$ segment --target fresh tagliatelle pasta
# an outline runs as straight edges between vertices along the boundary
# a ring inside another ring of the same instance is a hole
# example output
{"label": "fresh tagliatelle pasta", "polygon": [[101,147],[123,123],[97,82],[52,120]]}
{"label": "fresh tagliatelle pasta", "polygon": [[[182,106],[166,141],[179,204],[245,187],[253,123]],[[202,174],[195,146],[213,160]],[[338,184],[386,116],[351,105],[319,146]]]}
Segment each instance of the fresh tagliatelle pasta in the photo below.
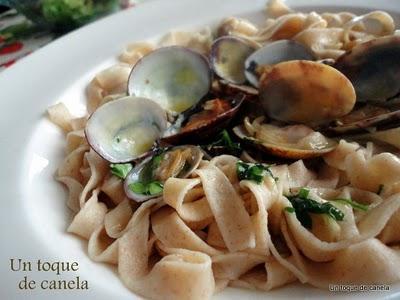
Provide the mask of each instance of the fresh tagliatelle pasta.
{"label": "fresh tagliatelle pasta", "polygon": [[[383,11],[375,11],[359,16],[348,12],[334,13],[325,13],[319,14],[315,12],[307,13],[296,12],[287,7],[282,0],[271,0],[267,6],[267,12],[270,17],[266,20],[264,25],[250,32],[246,30],[246,26],[255,26],[250,24],[242,25],[238,21],[233,18],[229,18],[225,21],[225,25],[230,33],[250,40],[260,46],[273,40],[290,39],[297,41],[309,47],[315,54],[320,59],[330,58],[335,59],[356,45],[373,39],[377,37],[393,34],[395,30],[395,25],[392,17],[387,13]],[[238,25],[229,28],[231,23],[238,23]],[[242,19],[242,23],[248,22]],[[245,30],[241,29],[245,26]]]}
{"label": "fresh tagliatelle pasta", "polygon": [[[333,285],[390,285],[400,282],[400,197],[399,118],[398,101],[400,90],[399,81],[393,80],[392,74],[400,74],[400,65],[394,58],[400,51],[400,40],[394,35],[395,27],[392,17],[385,12],[377,11],[358,16],[348,12],[336,13],[296,12],[278,0],[271,0],[267,6],[268,17],[262,25],[255,25],[244,19],[231,17],[223,20],[218,28],[189,32],[171,32],[157,43],[141,42],[128,45],[119,57],[120,62],[97,74],[87,87],[87,116],[74,118],[63,104],[57,104],[48,109],[49,119],[66,133],[65,157],[55,176],[69,191],[67,204],[74,214],[67,231],[88,240],[88,254],[93,261],[114,265],[124,285],[134,293],[150,299],[208,299],[228,286],[269,291],[297,282],[326,290]],[[389,86],[376,84],[378,79],[359,73],[358,69],[381,72],[374,63],[377,58],[389,72],[376,74]],[[319,59],[332,58],[328,65]]]}

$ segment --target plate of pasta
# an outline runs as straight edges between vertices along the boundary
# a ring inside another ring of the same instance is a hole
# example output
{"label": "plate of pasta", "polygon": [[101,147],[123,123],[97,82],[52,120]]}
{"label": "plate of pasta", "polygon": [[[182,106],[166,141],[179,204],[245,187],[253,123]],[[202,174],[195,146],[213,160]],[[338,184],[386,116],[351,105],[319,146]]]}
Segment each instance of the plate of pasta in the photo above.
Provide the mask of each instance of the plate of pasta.
{"label": "plate of pasta", "polygon": [[[353,297],[371,298],[400,297],[400,108],[400,7],[393,1],[291,1],[194,1],[152,1],[91,24],[60,39],[18,63],[0,76],[4,109],[0,112],[2,183],[3,193],[1,227],[4,244],[1,255],[4,267],[1,288],[5,297],[25,296],[26,291],[17,286],[22,274],[9,267],[10,259],[50,261],[57,267],[57,280],[41,270],[22,270],[37,282],[55,280],[54,289],[39,287],[29,291],[31,297],[117,299],[247,299]],[[74,288],[62,288],[64,281],[74,281]],[[80,266],[73,270],[67,267],[73,262]]]}

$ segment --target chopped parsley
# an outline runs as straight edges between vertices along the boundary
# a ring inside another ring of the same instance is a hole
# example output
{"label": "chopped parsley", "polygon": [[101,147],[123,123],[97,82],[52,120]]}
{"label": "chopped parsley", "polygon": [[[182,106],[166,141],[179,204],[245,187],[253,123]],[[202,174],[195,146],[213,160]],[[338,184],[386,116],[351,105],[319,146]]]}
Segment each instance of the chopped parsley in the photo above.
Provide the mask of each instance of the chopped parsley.
{"label": "chopped parsley", "polygon": [[124,164],[110,164],[110,170],[112,174],[122,179],[125,179],[128,174],[132,169],[133,168],[132,164],[128,163]]}
{"label": "chopped parsley", "polygon": [[240,143],[237,143],[233,142],[227,130],[223,130],[220,134],[218,140],[209,144],[204,146],[205,149],[209,151],[213,150],[215,148],[222,148],[227,151],[226,152],[231,154],[234,155],[239,155],[242,151],[242,149]]}
{"label": "chopped parsley", "polygon": [[263,179],[267,175],[271,176],[277,182],[278,178],[273,176],[273,175],[268,165],[263,164],[259,163],[246,163],[242,161],[238,161],[236,165],[237,175],[240,180],[250,180],[254,181],[259,184],[262,183]]}
{"label": "chopped parsley", "polygon": [[360,210],[363,211],[367,211],[369,207],[368,205],[361,204],[350,199],[334,199],[330,201],[335,201],[342,202],[349,205],[354,209]]}
{"label": "chopped parsley", "polygon": [[146,195],[151,196],[161,194],[163,190],[163,185],[160,181],[154,180],[154,172],[160,165],[164,155],[164,150],[160,149],[157,154],[152,157],[151,159],[144,167],[141,171],[139,176],[139,180],[130,184],[128,186],[131,191],[137,194]]}
{"label": "chopped parsley", "polygon": [[292,207],[285,207],[285,209],[284,210],[290,213],[294,213],[295,211],[296,210]]}
{"label": "chopped parsley", "polygon": [[302,188],[297,195],[287,196],[293,207],[286,207],[285,210],[290,213],[296,213],[296,217],[305,228],[312,229],[312,221],[310,213],[319,214],[325,214],[327,215],[336,221],[342,221],[344,218],[344,213],[333,205],[328,202],[321,203],[309,198],[309,189]]}
{"label": "chopped parsley", "polygon": [[129,185],[129,189],[133,192],[137,194],[146,195],[151,195],[151,196],[160,194],[163,190],[163,185],[161,182],[157,181],[154,181],[146,183],[140,182],[136,182]]}
{"label": "chopped parsley", "polygon": [[159,167],[161,163],[163,156],[162,154],[157,154],[159,155],[155,155],[152,159],[152,164],[153,170]]}

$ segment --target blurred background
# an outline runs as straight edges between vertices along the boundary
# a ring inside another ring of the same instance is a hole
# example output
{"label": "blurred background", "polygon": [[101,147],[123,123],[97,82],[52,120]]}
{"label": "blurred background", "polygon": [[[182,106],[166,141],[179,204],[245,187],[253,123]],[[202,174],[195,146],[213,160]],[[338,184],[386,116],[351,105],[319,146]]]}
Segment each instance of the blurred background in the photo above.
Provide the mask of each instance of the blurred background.
{"label": "blurred background", "polygon": [[112,13],[138,5],[147,0],[21,0],[0,0],[0,72],[11,66],[18,60],[52,41],[57,38],[71,31]]}

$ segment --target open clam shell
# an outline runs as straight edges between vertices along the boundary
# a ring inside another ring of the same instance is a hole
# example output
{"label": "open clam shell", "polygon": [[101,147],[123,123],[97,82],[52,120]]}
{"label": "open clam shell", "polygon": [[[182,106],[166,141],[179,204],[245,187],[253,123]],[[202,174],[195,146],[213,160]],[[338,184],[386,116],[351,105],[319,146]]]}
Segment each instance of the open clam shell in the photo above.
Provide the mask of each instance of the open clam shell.
{"label": "open clam shell", "polygon": [[400,36],[387,36],[389,37],[378,38],[356,46],[340,57],[333,66],[347,76],[353,84],[357,95],[357,102],[376,102],[381,104],[386,102],[393,103],[393,100],[400,100]]}
{"label": "open clam shell", "polygon": [[186,178],[192,174],[194,170],[198,167],[204,154],[202,150],[199,147],[190,145],[184,145],[166,149],[165,151],[156,153],[152,156],[147,158],[133,168],[124,181],[124,189],[127,196],[131,199],[137,202],[142,202],[152,198],[159,197],[162,193],[162,188],[165,181],[169,178],[173,177],[182,178]]}
{"label": "open clam shell", "polygon": [[331,135],[355,134],[356,133],[368,132],[385,129],[388,129],[400,126],[400,110],[394,110],[392,111],[387,108],[367,105],[359,109],[353,111],[347,115],[334,121],[327,129],[322,129]]}
{"label": "open clam shell", "polygon": [[312,125],[326,123],[349,113],[355,105],[356,97],[354,89],[350,81],[341,73],[337,70],[327,65],[309,61],[298,60],[280,63],[269,69],[264,71],[261,77],[259,90],[261,102],[267,116],[274,119],[286,122],[291,122]]}
{"label": "open clam shell", "polygon": [[205,140],[214,134],[227,126],[227,125],[239,110],[244,100],[245,96],[240,94],[231,99],[220,99],[218,98],[205,102],[201,110],[196,113],[194,113],[189,117],[187,122],[180,127],[176,128],[170,128],[162,138],[163,143],[176,144],[184,142],[195,142],[197,143],[201,140]]}
{"label": "open clam shell", "polygon": [[250,45],[244,40],[234,36],[223,36],[214,41],[211,48],[210,62],[215,73],[220,77],[229,82],[236,84],[243,84],[246,80],[244,67],[244,63],[248,56],[255,51],[254,47]]}
{"label": "open clam shell", "polygon": [[267,44],[261,48],[251,54],[245,61],[245,75],[247,79],[253,86],[258,87],[259,83],[259,77],[256,70],[258,66],[272,66],[281,62],[289,61],[294,60],[315,60],[315,58],[311,51],[298,42],[291,40],[281,40]]}
{"label": "open clam shell", "polygon": [[256,119],[252,124],[246,118],[244,124],[233,128],[233,132],[241,139],[250,143],[259,149],[269,154],[283,158],[292,159],[305,159],[320,156],[335,149],[336,145],[336,142],[328,138],[306,126],[302,125],[295,125],[280,127],[270,124],[265,124],[261,123]]}
{"label": "open clam shell", "polygon": [[166,47],[160,48],[148,54],[139,60],[132,69],[128,82],[128,90],[129,94],[150,99],[154,101],[167,111],[176,113],[180,113],[196,105],[209,91],[211,84],[211,71],[207,59],[202,55],[185,47],[177,46]]}
{"label": "open clam shell", "polygon": [[167,128],[167,121],[165,111],[158,105],[152,101],[144,98],[132,97],[125,97],[107,103],[100,107],[92,114],[87,123],[85,130],[86,137],[91,147],[101,156],[108,161],[114,163],[122,163],[131,161],[138,158],[147,152],[152,148],[155,141],[159,139]]}
{"label": "open clam shell", "polygon": [[250,100],[257,99],[258,101],[258,89],[255,88],[249,85],[241,84],[235,84],[222,79],[218,79],[213,81],[212,87],[212,91],[211,91],[214,95],[223,96],[235,96],[238,94],[242,94],[244,95],[246,100]]}
{"label": "open clam shell", "polygon": [[266,153],[276,156],[289,159],[303,159],[320,156],[335,149],[337,143],[318,132],[304,125],[293,125],[281,127],[271,124],[263,123],[264,117],[257,118],[252,122],[246,117],[243,124],[233,128],[233,132],[242,140],[256,147]]}

